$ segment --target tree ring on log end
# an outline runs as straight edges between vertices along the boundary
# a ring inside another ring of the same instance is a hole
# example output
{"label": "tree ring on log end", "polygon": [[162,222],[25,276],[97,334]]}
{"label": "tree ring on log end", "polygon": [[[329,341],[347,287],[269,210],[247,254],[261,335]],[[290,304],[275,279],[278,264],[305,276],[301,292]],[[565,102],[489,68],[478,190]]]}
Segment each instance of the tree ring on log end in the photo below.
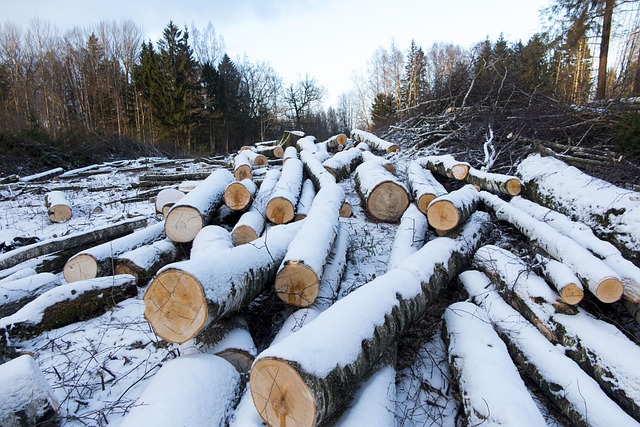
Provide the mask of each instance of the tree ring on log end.
{"label": "tree ring on log end", "polygon": [[402,186],[390,181],[386,181],[377,185],[370,193],[367,199],[367,211],[377,220],[385,222],[398,222],[402,215],[407,209],[409,202],[409,197],[406,191]]}
{"label": "tree ring on log end", "polygon": [[395,152],[399,150],[399,148],[396,144],[392,145],[387,149],[387,153],[391,153]]}
{"label": "tree ring on log end", "polygon": [[252,179],[252,170],[250,166],[245,164],[246,165],[241,165],[237,167],[234,171],[234,176],[238,181],[242,181],[244,179]]}
{"label": "tree ring on log end", "polygon": [[114,273],[115,275],[126,274],[128,274],[133,276],[138,280],[139,278],[137,272],[135,271],[127,265],[123,264],[118,264],[115,266]]}
{"label": "tree ring on log end", "polygon": [[269,163],[267,157],[261,154],[258,154],[255,158],[253,162],[253,165],[256,166],[268,166]]}
{"label": "tree ring on log end", "polygon": [[520,194],[522,189],[522,186],[520,180],[516,179],[508,179],[506,183],[506,189],[509,195],[515,196]]}
{"label": "tree ring on log end", "polygon": [[260,416],[268,425],[294,427],[311,426],[315,425],[316,409],[315,400],[311,392],[297,371],[285,361],[273,358],[265,358],[257,360],[250,371],[250,391],[255,406]]}
{"label": "tree ring on log end", "polygon": [[425,216],[427,215],[428,205],[436,198],[434,194],[424,194],[418,198],[416,202],[416,204],[418,208]]}
{"label": "tree ring on log end", "polygon": [[208,314],[207,304],[201,284],[191,275],[183,271],[175,269],[168,269],[155,276],[144,295],[143,300],[145,305],[144,316],[150,324],[157,336],[168,342],[183,343],[195,336],[205,324]]}
{"label": "tree ring on log end", "polygon": [[308,266],[301,261],[289,261],[277,275],[275,281],[275,289],[278,297],[289,304],[300,307],[307,307],[313,303],[316,299],[319,291],[319,279],[316,273]]}
{"label": "tree ring on log end", "polygon": [[342,218],[348,218],[352,216],[353,215],[353,211],[351,205],[347,202],[345,201],[342,205],[339,212],[339,216]]}
{"label": "tree ring on log end", "polygon": [[295,209],[293,205],[290,201],[283,197],[275,197],[268,202],[266,209],[266,215],[267,219],[273,223],[278,224],[285,224],[290,222],[294,219],[295,213]]}
{"label": "tree ring on log end", "polygon": [[566,303],[571,305],[575,305],[579,303],[583,299],[584,295],[584,291],[574,283],[571,283],[566,286],[562,288],[561,294],[562,300]]}
{"label": "tree ring on log end", "polygon": [[72,216],[72,211],[70,207],[66,205],[60,204],[61,205],[56,205],[49,207],[48,211],[48,215],[51,222],[58,223],[64,222],[69,220]]}
{"label": "tree ring on log end", "polygon": [[596,295],[597,299],[605,303],[612,303],[618,301],[622,297],[624,289],[622,283],[618,279],[614,278],[607,278],[598,283],[596,290]]}
{"label": "tree ring on log end", "polygon": [[192,241],[200,230],[204,227],[203,219],[200,213],[196,208],[189,206],[179,206],[171,209],[168,213],[165,220],[165,233],[173,242],[184,243]]}
{"label": "tree ring on log end", "polygon": [[98,272],[98,266],[96,260],[91,255],[85,254],[81,254],[68,260],[63,269],[63,276],[68,283],[95,278]]}
{"label": "tree ring on log end", "polygon": [[251,192],[242,184],[238,182],[234,182],[229,185],[224,193],[224,197],[225,205],[232,210],[237,211],[245,209],[251,201],[252,197]]}
{"label": "tree ring on log end", "polygon": [[463,164],[457,164],[451,167],[451,173],[454,179],[459,180],[464,180],[467,176],[469,171],[469,167],[467,165]]}
{"label": "tree ring on log end", "polygon": [[258,238],[259,237],[254,229],[249,226],[245,225],[242,225],[235,227],[232,233],[232,237],[233,245],[236,246],[248,243]]}
{"label": "tree ring on log end", "polygon": [[431,204],[427,212],[427,218],[430,225],[435,228],[442,231],[448,231],[454,229],[459,224],[460,218],[459,213],[454,204],[447,200],[438,200]]}

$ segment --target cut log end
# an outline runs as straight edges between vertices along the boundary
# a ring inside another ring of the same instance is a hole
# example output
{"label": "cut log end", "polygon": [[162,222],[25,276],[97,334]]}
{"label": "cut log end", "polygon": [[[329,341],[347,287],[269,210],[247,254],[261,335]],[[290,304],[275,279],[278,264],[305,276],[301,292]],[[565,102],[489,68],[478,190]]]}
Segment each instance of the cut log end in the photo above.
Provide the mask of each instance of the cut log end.
{"label": "cut log end", "polygon": [[98,265],[95,259],[91,255],[85,254],[81,254],[71,258],[65,265],[63,269],[63,275],[66,281],[69,283],[90,279],[97,277],[98,271]]}
{"label": "cut log end", "polygon": [[157,275],[152,281],[143,298],[145,306],[144,315],[158,337],[168,342],[183,343],[195,336],[205,324],[208,314],[208,309],[204,293],[201,284],[191,275],[180,270],[168,269]]}
{"label": "cut log end", "polygon": [[283,158],[284,154],[284,149],[280,146],[274,146],[273,149],[273,154],[275,158],[279,158],[279,159]]}
{"label": "cut log end", "polygon": [[233,173],[236,180],[241,181],[244,179],[252,179],[252,171],[250,166],[245,164],[246,165],[241,165],[236,168]]}
{"label": "cut log end", "polygon": [[409,205],[409,197],[405,189],[394,182],[387,181],[379,184],[371,191],[367,200],[367,211],[374,219],[385,222],[398,222],[402,215]]}
{"label": "cut log end", "polygon": [[250,191],[245,186],[238,182],[234,182],[229,185],[224,193],[224,201],[226,206],[235,211],[240,211],[246,209],[252,201],[252,195]]}
{"label": "cut log end", "polygon": [[395,152],[399,150],[399,147],[396,145],[392,145],[387,149],[387,153],[391,153]]}
{"label": "cut log end", "polygon": [[342,205],[340,209],[339,216],[342,218],[348,218],[352,216],[353,214],[353,210],[351,206],[348,202],[345,201]]}
{"label": "cut log end", "polygon": [[234,246],[237,246],[251,242],[259,237],[255,230],[249,226],[245,225],[240,225],[235,228],[232,233],[232,239]]}
{"label": "cut log end", "polygon": [[278,297],[289,304],[300,307],[307,307],[313,303],[316,299],[319,291],[319,279],[317,275],[311,268],[300,261],[289,261],[278,274],[275,281],[275,289]]}
{"label": "cut log end", "polygon": [[601,281],[597,286],[595,295],[598,300],[605,303],[612,303],[618,301],[622,297],[624,289],[622,283],[618,279],[614,278],[608,278]]}
{"label": "cut log end", "polygon": [[72,211],[70,207],[66,205],[55,205],[48,208],[48,215],[51,222],[58,223],[65,222],[69,220],[72,215]]}
{"label": "cut log end", "polygon": [[520,180],[516,178],[512,179],[509,179],[506,183],[506,189],[509,195],[514,196],[516,196],[520,194],[522,190],[522,186]]}
{"label": "cut log end", "polygon": [[253,162],[253,165],[256,166],[268,166],[269,163],[267,157],[261,154],[260,154],[256,156]]}
{"label": "cut log end", "polygon": [[311,426],[315,424],[316,409],[313,395],[296,370],[284,361],[272,358],[266,358],[256,361],[250,372],[251,395],[255,406],[260,416],[268,425],[294,427]]}
{"label": "cut log end", "polygon": [[429,203],[435,199],[435,195],[433,194],[424,194],[416,200],[416,204],[419,210],[426,216],[427,214],[428,207]]}
{"label": "cut log end", "polygon": [[579,303],[583,299],[584,295],[584,291],[577,285],[572,283],[562,288],[561,295],[562,300],[567,304],[571,305],[575,305]]}
{"label": "cut log end", "polygon": [[453,176],[454,179],[459,180],[465,180],[469,172],[469,166],[464,164],[456,164],[451,168],[451,172]]}
{"label": "cut log end", "polygon": [[139,279],[137,271],[127,265],[123,264],[117,264],[114,269],[114,273],[115,275],[126,274],[134,276],[136,278],[136,282]]}
{"label": "cut log end", "polygon": [[268,202],[266,209],[266,216],[269,221],[275,224],[285,224],[290,222],[294,219],[295,213],[295,208],[291,202],[285,198],[281,197],[275,197]]}
{"label": "cut log end", "polygon": [[166,215],[165,226],[165,234],[173,241],[179,243],[186,243],[192,241],[200,230],[204,227],[203,218],[196,208],[188,206],[178,206],[168,211],[170,212]]}
{"label": "cut log end", "polygon": [[440,200],[433,203],[429,208],[427,212],[427,218],[430,225],[435,229],[446,232],[455,228],[459,223],[460,217],[459,213],[454,204],[447,200]]}

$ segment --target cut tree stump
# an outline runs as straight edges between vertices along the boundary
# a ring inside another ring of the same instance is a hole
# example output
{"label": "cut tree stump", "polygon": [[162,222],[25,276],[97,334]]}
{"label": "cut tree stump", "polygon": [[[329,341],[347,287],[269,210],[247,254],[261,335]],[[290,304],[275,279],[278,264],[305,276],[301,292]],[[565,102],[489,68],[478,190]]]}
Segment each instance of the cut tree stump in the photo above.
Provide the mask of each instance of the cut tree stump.
{"label": "cut tree stump", "polygon": [[59,223],[68,221],[72,216],[72,210],[64,192],[60,191],[51,191],[45,195],[45,205],[47,208],[47,212],[50,222]]}
{"label": "cut tree stump", "polygon": [[265,227],[265,220],[266,204],[278,181],[281,173],[277,170],[268,170],[259,189],[256,194],[255,199],[250,208],[247,212],[243,213],[234,226],[231,233],[234,245],[236,246],[250,242],[260,237]]}
{"label": "cut tree stump", "polygon": [[427,156],[416,159],[420,164],[434,173],[438,173],[439,175],[461,181],[466,179],[470,168],[470,165],[466,162],[461,162],[457,161],[450,155],[441,155],[439,156]]}
{"label": "cut tree stump", "polygon": [[234,167],[233,174],[237,181],[241,181],[245,179],[252,179],[252,168],[251,163],[243,150],[234,157]]}
{"label": "cut tree stump", "polygon": [[351,132],[351,138],[356,141],[365,143],[372,149],[386,153],[392,153],[398,151],[399,147],[397,145],[381,139],[374,135],[370,133],[357,129],[353,129]]}
{"label": "cut tree stump", "polygon": [[356,189],[362,200],[366,210],[367,215],[375,221],[388,222],[397,222],[408,207],[410,198],[408,190],[402,182],[387,170],[379,164],[374,162],[366,162],[357,167],[354,178]]}
{"label": "cut tree stump", "polygon": [[8,281],[3,280],[0,284],[0,318],[8,316],[15,313],[25,305],[43,293],[61,284],[60,279],[55,274],[49,273],[40,273]]}
{"label": "cut tree stump", "polygon": [[485,172],[471,167],[468,171],[465,181],[470,184],[474,185],[479,190],[485,190],[495,194],[511,196],[516,196],[520,194],[522,189],[522,184],[519,178],[513,176],[501,174]]}
{"label": "cut tree stump", "polygon": [[303,167],[301,161],[297,159],[289,159],[282,167],[281,175],[266,205],[266,218],[271,222],[275,224],[283,224],[291,222],[295,216],[295,208],[297,204],[301,190],[302,184]]}
{"label": "cut tree stump", "polygon": [[205,180],[172,207],[165,219],[165,231],[167,236],[173,241],[179,243],[184,243],[192,241],[200,230],[209,223],[218,207],[222,204],[224,192],[229,184],[234,181],[233,175],[228,171],[224,169],[219,169],[210,174]]}
{"label": "cut tree stump", "polygon": [[354,170],[363,162],[363,152],[355,148],[353,148],[337,153],[332,157],[322,163],[322,165],[338,182],[349,177]]}
{"label": "cut tree stump", "polygon": [[410,162],[407,172],[407,177],[413,198],[419,210],[426,216],[429,203],[436,198],[449,192],[435,179],[430,171],[426,169],[417,161],[414,160]]}
{"label": "cut tree stump", "polygon": [[224,195],[224,201],[226,206],[233,211],[244,211],[250,206],[257,191],[257,185],[250,179],[243,179],[242,181],[230,183],[225,190]]}
{"label": "cut tree stump", "polygon": [[162,190],[157,194],[155,202],[155,208],[157,213],[162,213],[164,217],[168,211],[171,207],[185,196],[185,193],[177,189],[173,188],[167,188]]}
{"label": "cut tree stump", "polygon": [[177,244],[166,238],[137,248],[118,255],[115,261],[115,267],[114,272],[116,275],[123,274],[128,274],[134,276],[139,286],[146,285],[148,280],[152,278],[160,268],[176,260],[183,255],[183,251]]}
{"label": "cut tree stump", "polygon": [[478,201],[478,191],[474,186],[468,184],[459,189],[437,197],[428,204],[427,211],[427,218],[430,226],[444,233],[448,232],[456,228],[466,220],[476,209]]}

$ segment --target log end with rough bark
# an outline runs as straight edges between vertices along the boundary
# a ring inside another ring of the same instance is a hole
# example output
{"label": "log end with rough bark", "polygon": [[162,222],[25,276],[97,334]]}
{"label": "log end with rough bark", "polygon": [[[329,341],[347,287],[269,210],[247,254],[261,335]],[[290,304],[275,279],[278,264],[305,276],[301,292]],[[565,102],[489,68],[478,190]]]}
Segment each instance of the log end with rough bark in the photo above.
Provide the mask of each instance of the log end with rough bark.
{"label": "log end with rough bark", "polygon": [[289,304],[300,307],[307,307],[313,303],[316,299],[319,291],[319,279],[314,270],[300,261],[288,261],[276,277],[275,284],[276,295],[281,299]]}
{"label": "log end with rough bark", "polygon": [[301,427],[315,425],[316,407],[314,397],[298,372],[285,361],[273,358],[265,358],[257,361],[252,368],[250,373],[251,395],[255,406],[260,416],[268,425],[275,426]]}
{"label": "log end with rough bark", "polygon": [[252,170],[250,166],[244,164],[239,166],[234,170],[233,174],[237,181],[241,181],[244,179],[251,179],[253,178],[252,174]]}
{"label": "log end with rough bark", "polygon": [[201,213],[196,209],[190,206],[177,206],[169,211],[165,220],[165,234],[173,241],[179,243],[184,243],[192,241],[200,230],[205,226]]}
{"label": "log end with rough bark", "polygon": [[608,303],[612,303],[620,300],[623,294],[624,290],[623,284],[616,278],[606,278],[597,284],[595,295],[600,302]]}
{"label": "log end with rough bark", "polygon": [[69,283],[90,279],[97,277],[99,267],[94,257],[88,254],[80,254],[69,259],[67,263],[65,263],[63,270],[63,275],[66,281]]}
{"label": "log end with rough bark", "polygon": [[366,205],[367,211],[374,219],[385,222],[398,222],[402,215],[409,205],[409,196],[403,187],[393,182],[385,181],[376,186],[370,193],[366,201]]}
{"label": "log end with rough bark", "polygon": [[235,182],[230,184],[227,188],[224,193],[224,201],[226,206],[235,211],[240,211],[245,209],[251,204],[252,200],[252,194],[249,189],[239,182]]}
{"label": "log end with rough bark", "polygon": [[266,209],[266,218],[271,222],[275,224],[285,224],[291,222],[295,216],[295,206],[287,199],[283,197],[275,197],[268,202]]}
{"label": "log end with rough bark", "polygon": [[164,341],[178,343],[183,343],[195,336],[205,324],[207,320],[208,309],[202,286],[196,278],[186,272],[175,269],[167,269],[154,277],[143,298],[145,306],[144,315],[156,334]]}

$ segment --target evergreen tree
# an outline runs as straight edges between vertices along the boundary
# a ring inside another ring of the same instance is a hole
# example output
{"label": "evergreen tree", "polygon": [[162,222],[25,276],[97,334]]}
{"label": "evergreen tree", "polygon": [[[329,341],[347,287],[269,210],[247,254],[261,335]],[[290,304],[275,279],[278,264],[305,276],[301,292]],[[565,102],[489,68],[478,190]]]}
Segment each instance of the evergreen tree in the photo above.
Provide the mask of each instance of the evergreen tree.
{"label": "evergreen tree", "polygon": [[381,127],[389,124],[395,117],[395,99],[392,94],[378,93],[376,96],[371,108],[371,115],[374,128],[377,127]]}
{"label": "evergreen tree", "polygon": [[401,86],[402,107],[406,108],[410,108],[419,104],[422,100],[426,99],[428,92],[428,84],[426,76],[426,58],[423,50],[412,40],[407,57],[405,68],[405,76]]}

